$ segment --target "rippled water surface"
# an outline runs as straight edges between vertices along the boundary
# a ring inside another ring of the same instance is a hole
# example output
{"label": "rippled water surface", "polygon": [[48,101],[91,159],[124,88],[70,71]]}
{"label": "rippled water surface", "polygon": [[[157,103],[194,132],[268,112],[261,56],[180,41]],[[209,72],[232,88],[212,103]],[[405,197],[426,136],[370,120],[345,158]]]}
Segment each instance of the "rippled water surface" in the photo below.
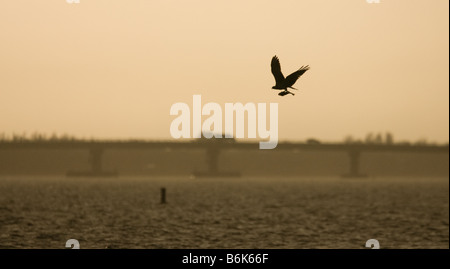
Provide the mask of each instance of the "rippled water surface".
{"label": "rippled water surface", "polygon": [[[66,240],[73,238],[79,240],[81,248],[285,248],[293,249],[312,248],[363,248],[368,239],[378,239],[382,248],[449,248],[449,178],[373,178],[353,179],[312,177],[306,178],[209,178],[169,177],[147,178],[141,177],[93,178],[39,177],[0,177],[0,248],[64,248]],[[163,186],[167,191],[167,204],[160,204],[160,190]]]}

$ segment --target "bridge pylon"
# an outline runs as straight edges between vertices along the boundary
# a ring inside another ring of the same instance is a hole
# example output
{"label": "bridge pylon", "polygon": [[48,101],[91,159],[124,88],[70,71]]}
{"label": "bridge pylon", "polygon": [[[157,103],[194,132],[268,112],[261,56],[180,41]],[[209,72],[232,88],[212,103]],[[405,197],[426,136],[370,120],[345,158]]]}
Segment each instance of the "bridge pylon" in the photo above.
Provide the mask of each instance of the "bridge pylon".
{"label": "bridge pylon", "polygon": [[118,175],[117,171],[104,171],[102,168],[102,158],[104,150],[103,147],[99,146],[92,146],[89,150],[90,155],[91,171],[68,171],[65,176],[74,177],[109,177],[118,176]]}

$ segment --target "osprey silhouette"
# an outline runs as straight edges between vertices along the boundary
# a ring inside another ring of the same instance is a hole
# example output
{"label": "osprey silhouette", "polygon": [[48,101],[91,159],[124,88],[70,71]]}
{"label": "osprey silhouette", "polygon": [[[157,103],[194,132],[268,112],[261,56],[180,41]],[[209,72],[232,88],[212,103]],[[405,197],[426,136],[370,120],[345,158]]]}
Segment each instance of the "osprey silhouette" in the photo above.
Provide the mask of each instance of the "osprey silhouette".
{"label": "osprey silhouette", "polygon": [[272,87],[272,89],[279,90],[285,90],[277,94],[283,96],[290,94],[295,95],[287,89],[289,88],[293,89],[298,90],[298,89],[292,87],[296,82],[300,76],[304,74],[308,69],[309,71],[309,66],[302,66],[302,67],[285,78],[282,72],[281,73],[281,68],[279,60],[277,56],[274,56],[271,61],[271,70],[273,75],[275,79],[276,85]]}

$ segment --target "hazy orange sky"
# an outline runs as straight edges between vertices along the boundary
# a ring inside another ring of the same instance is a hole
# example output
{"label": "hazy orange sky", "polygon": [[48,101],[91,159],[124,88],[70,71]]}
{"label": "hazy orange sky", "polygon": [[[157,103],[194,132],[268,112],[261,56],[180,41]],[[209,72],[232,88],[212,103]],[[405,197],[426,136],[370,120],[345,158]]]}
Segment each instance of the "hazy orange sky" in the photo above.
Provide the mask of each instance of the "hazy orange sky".
{"label": "hazy orange sky", "polygon": [[[170,139],[169,126],[175,117],[169,115],[171,104],[184,101],[192,107],[192,95],[201,93],[203,103],[214,102],[222,105],[226,102],[279,102],[279,140],[302,140],[313,137],[324,141],[341,141],[347,134],[362,139],[369,132],[392,132],[395,139],[415,141],[422,138],[437,142],[449,142],[449,0],[381,0],[381,4],[369,4],[364,0],[223,1],[200,0],[178,1],[160,0],[81,0],[79,4],[69,4],[64,0],[1,0],[0,5],[0,133],[66,133],[80,137]],[[295,86],[301,90],[294,96],[279,97],[271,87],[275,84],[270,70],[270,59],[278,54],[285,76],[305,64],[312,68],[302,76]]]}

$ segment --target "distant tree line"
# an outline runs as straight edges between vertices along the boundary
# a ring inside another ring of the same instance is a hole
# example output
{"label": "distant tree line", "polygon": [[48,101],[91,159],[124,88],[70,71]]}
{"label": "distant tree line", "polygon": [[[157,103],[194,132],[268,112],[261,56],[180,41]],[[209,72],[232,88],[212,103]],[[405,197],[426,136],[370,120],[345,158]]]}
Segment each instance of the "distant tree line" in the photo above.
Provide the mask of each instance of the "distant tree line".
{"label": "distant tree line", "polygon": [[436,145],[439,143],[430,142],[423,138],[416,141],[411,142],[409,141],[400,141],[396,142],[393,135],[389,132],[383,133],[377,133],[369,132],[364,139],[357,139],[350,135],[346,136],[344,139],[344,143],[349,144],[370,144],[391,145],[395,144],[398,145]]}
{"label": "distant tree line", "polygon": [[17,134],[19,133],[14,133],[10,135],[8,135],[4,133],[0,133],[0,141],[5,142],[45,142],[43,141],[53,142],[60,141],[58,142],[80,141],[90,140],[88,139],[82,139],[76,138],[67,134],[65,134],[59,135],[55,133],[51,135],[48,135],[36,132],[29,135],[25,133]]}
{"label": "distant tree line", "polygon": [[[0,133],[0,142],[75,142],[98,141],[105,141],[108,139],[79,138],[67,134],[63,134],[59,135],[55,133],[48,135],[36,132],[33,133],[29,135],[25,133],[19,134],[15,133],[8,135],[4,133]],[[394,136],[390,132],[382,133],[377,133],[369,132],[364,139],[357,139],[350,135],[345,137],[343,143],[350,144],[369,144],[392,145],[394,144],[399,145],[438,145],[438,143],[430,142],[425,139],[420,139],[416,141],[412,142],[408,141],[394,141]],[[311,138],[306,141],[306,143],[311,144],[319,144],[322,142],[313,138]],[[124,140],[125,141],[142,141],[140,140],[132,139]],[[230,140],[226,142],[234,142],[234,139]]]}

